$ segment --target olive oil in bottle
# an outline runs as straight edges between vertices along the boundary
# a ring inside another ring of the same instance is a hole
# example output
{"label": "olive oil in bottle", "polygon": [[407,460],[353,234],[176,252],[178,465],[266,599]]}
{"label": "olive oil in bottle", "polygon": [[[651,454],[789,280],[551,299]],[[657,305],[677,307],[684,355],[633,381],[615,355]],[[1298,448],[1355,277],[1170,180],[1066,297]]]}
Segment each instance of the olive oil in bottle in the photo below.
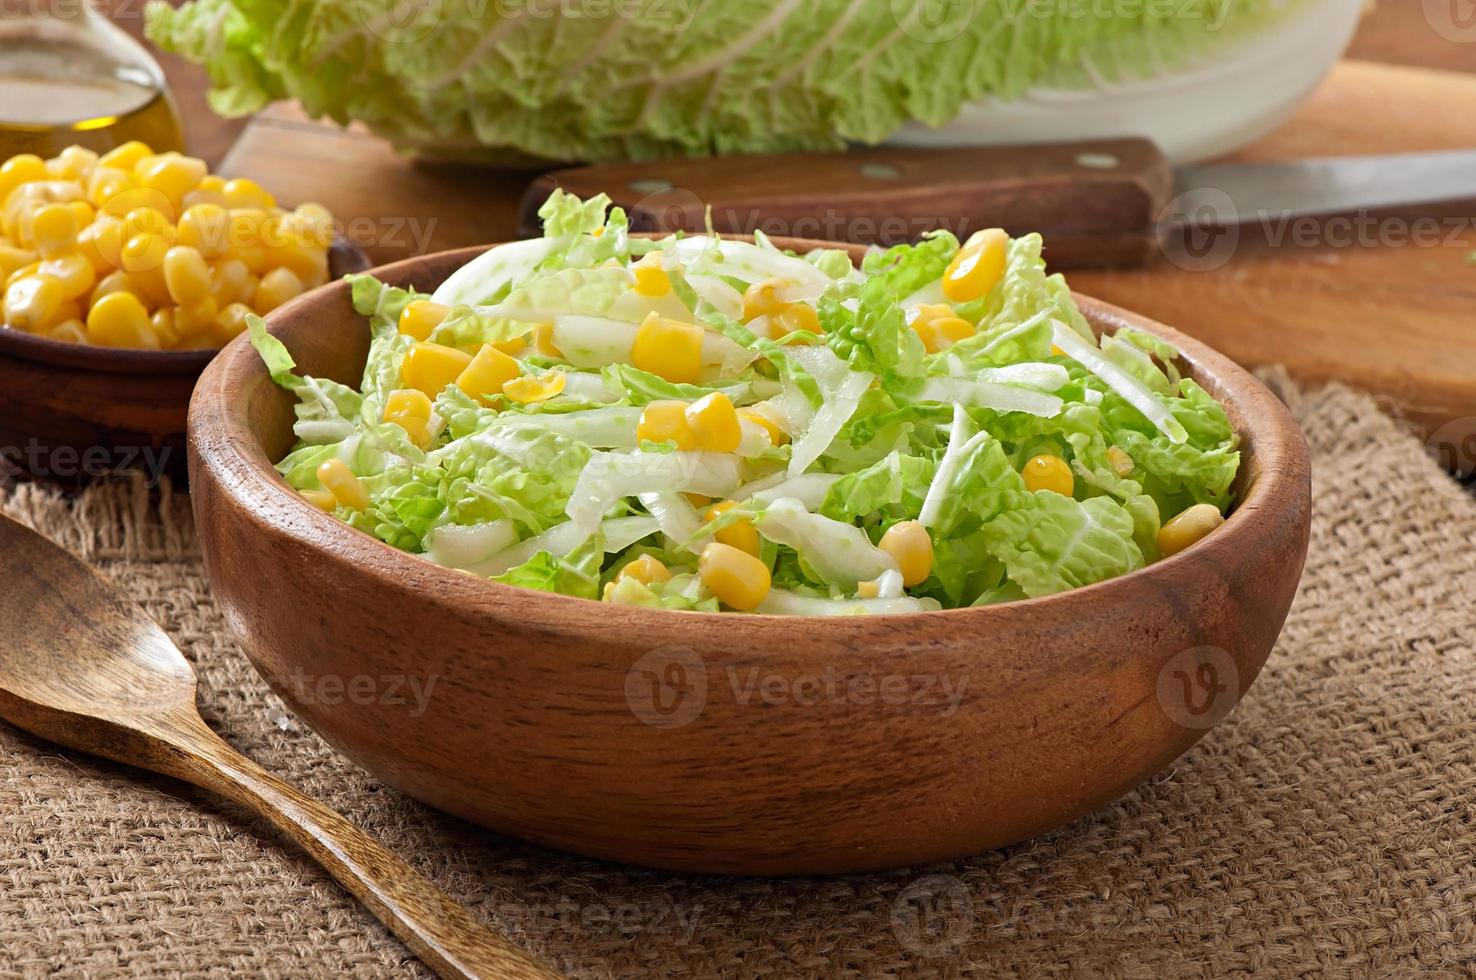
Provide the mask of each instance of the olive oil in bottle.
{"label": "olive oil in bottle", "polygon": [[[92,11],[85,1],[0,0],[0,161],[22,152],[49,158],[73,143],[102,153],[129,140],[141,140],[159,152],[183,148],[179,122],[158,65],[136,41]],[[17,9],[17,2],[26,4],[24,11]]]}

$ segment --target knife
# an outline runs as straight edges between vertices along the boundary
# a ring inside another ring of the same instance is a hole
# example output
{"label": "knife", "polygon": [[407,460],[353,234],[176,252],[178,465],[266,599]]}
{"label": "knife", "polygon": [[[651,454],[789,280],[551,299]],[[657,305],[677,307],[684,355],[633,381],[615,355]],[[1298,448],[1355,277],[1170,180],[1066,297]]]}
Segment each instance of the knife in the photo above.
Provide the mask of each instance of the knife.
{"label": "knife", "polygon": [[888,245],[917,239],[926,230],[945,227],[961,238],[980,228],[999,226],[1016,235],[1038,230],[1046,238],[1053,268],[1137,266],[1176,246],[1188,229],[1229,227],[1255,221],[1338,214],[1476,198],[1476,149],[1259,163],[1215,163],[1174,168],[1153,143],[1139,138],[1039,145],[948,149],[868,148],[842,152],[680,159],[596,165],[558,170],[538,178],[524,196],[520,218],[522,234],[539,235],[537,209],[556,186],[585,198],[604,191],[630,215],[633,231],[703,231],[710,211],[713,230]]}

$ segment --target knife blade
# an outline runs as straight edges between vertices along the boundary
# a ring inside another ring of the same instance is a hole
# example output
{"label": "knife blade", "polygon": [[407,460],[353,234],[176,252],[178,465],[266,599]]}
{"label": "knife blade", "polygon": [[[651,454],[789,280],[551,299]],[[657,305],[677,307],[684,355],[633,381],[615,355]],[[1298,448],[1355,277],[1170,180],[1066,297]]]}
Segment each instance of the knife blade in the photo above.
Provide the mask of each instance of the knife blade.
{"label": "knife blade", "polygon": [[524,195],[522,233],[538,235],[537,209],[556,186],[585,198],[604,191],[630,215],[634,231],[702,231],[711,219],[713,230],[888,245],[916,239],[932,228],[947,228],[961,238],[979,228],[1001,226],[1014,235],[1042,232],[1053,268],[1134,266],[1148,262],[1187,227],[1237,224],[1269,216],[1325,215],[1476,198],[1476,149],[1264,163],[1223,163],[1173,168],[1154,144],[1141,138],[1053,144],[949,149],[865,148],[846,152],[686,159],[593,165],[555,171],[539,178]]}

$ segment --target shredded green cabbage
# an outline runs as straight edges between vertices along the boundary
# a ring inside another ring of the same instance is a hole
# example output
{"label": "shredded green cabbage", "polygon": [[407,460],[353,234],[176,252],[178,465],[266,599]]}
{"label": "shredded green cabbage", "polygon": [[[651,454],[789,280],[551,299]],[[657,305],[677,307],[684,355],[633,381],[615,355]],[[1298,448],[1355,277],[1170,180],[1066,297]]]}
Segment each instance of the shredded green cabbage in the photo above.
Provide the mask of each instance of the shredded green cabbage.
{"label": "shredded green cabbage", "polygon": [[[404,550],[500,583],[652,608],[713,611],[727,607],[702,572],[702,557],[713,546],[743,547],[764,567],[771,587],[752,609],[761,614],[860,615],[963,607],[1047,595],[1121,575],[1157,560],[1161,524],[1197,503],[1228,510],[1239,462],[1238,439],[1220,405],[1179,369],[1177,350],[1158,337],[1131,330],[1098,341],[1079,312],[1063,279],[1045,274],[1038,235],[1009,241],[1004,276],[978,297],[955,297],[950,307],[974,332],[939,350],[917,317],[940,314],[941,278],[961,246],[947,235],[871,257],[862,271],[829,275],[835,252],[795,257],[762,245],[695,237],[623,242],[624,216],[600,197],[589,203],[557,192],[543,208],[549,234],[536,249],[521,243],[495,248],[453,276],[457,295],[429,342],[473,354],[499,343],[526,378],[558,377],[558,393],[523,398],[441,382],[419,440],[389,410],[406,398],[405,359],[416,342],[396,327],[401,310],[424,297],[362,275],[352,278],[354,304],[366,318],[372,342],[360,387],[299,375],[288,349],[253,318],[250,336],[274,380],[297,396],[297,445],[277,466],[288,484],[334,506],[339,519]],[[777,296],[790,306],[737,319],[679,283],[718,278],[742,300]],[[689,368],[677,372],[664,355],[639,354],[635,337],[658,320],[691,337]],[[317,469],[337,458],[363,483],[370,506],[354,510],[324,490]],[[922,576],[888,544],[888,531],[907,522],[925,530],[932,551]],[[694,424],[686,408],[700,401],[737,429],[721,439]],[[621,572],[644,556],[660,563],[669,577],[648,581]],[[769,315],[821,326],[780,336]],[[673,405],[686,430],[646,426]],[[637,289],[637,264],[658,274],[656,288]],[[447,327],[480,319],[493,326],[460,334]],[[1033,474],[1043,465],[1067,482],[1046,484]],[[537,340],[550,323],[556,351]]]}
{"label": "shredded green cabbage", "polygon": [[311,115],[360,122],[399,145],[450,158],[588,160],[844,148],[848,142],[879,142],[913,119],[932,126],[946,125],[968,102],[1015,99],[1033,87],[1101,90],[1198,64],[1277,24],[1304,6],[1303,0],[1186,0],[1109,4],[1077,0],[1043,4],[1028,0],[658,0],[566,5],[553,0],[505,0],[481,3],[393,2],[389,0],[195,0],[180,7],[156,0],[147,7],[147,35],[161,47],[207,66],[211,80],[210,105],[223,115],[248,115],[276,99],[296,98]]}

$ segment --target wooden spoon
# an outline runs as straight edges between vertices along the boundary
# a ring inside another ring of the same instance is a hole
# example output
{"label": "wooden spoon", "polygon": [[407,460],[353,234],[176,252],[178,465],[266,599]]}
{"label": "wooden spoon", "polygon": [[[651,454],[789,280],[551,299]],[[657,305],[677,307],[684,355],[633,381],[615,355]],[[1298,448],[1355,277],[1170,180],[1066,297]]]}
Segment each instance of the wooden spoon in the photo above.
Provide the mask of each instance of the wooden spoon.
{"label": "wooden spoon", "polygon": [[441,977],[527,980],[560,976],[475,920],[467,911],[376,840],[327,807],[290,786],[236,752],[207,727],[197,711],[195,672],[161,628],[138,607],[118,594],[96,572],[42,536],[0,516],[0,553],[5,559],[6,584],[0,593],[0,717],[38,736],[78,750],[185,780],[244,805],[288,834],[365,905]]}

